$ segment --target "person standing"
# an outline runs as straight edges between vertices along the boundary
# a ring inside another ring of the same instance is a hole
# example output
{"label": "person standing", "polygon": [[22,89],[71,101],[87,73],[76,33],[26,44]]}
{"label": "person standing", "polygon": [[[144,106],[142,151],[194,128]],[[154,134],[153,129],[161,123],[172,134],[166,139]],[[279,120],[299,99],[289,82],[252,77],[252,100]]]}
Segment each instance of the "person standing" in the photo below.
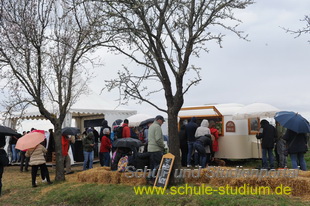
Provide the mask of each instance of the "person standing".
{"label": "person standing", "polygon": [[[261,125],[261,127],[258,134],[256,136],[257,139],[262,139],[262,165],[263,169],[270,169],[274,168],[274,160],[273,151],[275,142],[277,138],[277,133],[275,127],[271,126],[267,120],[261,120],[260,125]],[[267,153],[268,154],[268,161],[267,159]],[[268,162],[269,160],[269,168],[268,166]]]}
{"label": "person standing", "polygon": [[287,130],[283,138],[285,140],[286,140],[288,150],[288,154],[290,154],[292,166],[293,169],[298,169],[298,166],[300,166],[300,169],[304,171],[308,170],[307,169],[306,163],[304,157],[304,155],[307,151],[308,150],[307,145],[307,139],[306,134],[302,133],[297,133],[291,130],[287,129]]}
{"label": "person standing", "polygon": [[214,121],[212,119],[209,123],[209,128],[211,133],[212,141],[212,148],[211,157],[213,162],[214,158],[215,152],[219,151],[218,141],[219,135],[219,133],[215,126],[216,125]]}
{"label": "person standing", "polygon": [[19,161],[19,150],[15,148],[18,138],[14,136],[11,136],[11,137],[9,141],[9,145],[11,146],[12,156],[12,163],[15,163]]}
{"label": "person standing", "polygon": [[287,165],[286,148],[286,142],[283,138],[284,134],[285,136],[286,128],[282,127],[277,121],[276,123],[277,138],[275,148],[276,159],[278,164],[278,168],[284,169]]}
{"label": "person standing", "polygon": [[[20,151],[20,156],[21,160],[20,167],[20,171],[22,172],[24,171],[24,167],[25,167],[25,171],[28,172],[29,161],[29,157],[27,157],[25,156],[26,152],[27,151]],[[26,131],[24,131],[23,134],[23,136],[26,135]],[[24,164],[25,162],[25,166]]]}
{"label": "person standing", "polygon": [[[83,139],[83,147],[84,159],[83,170],[89,169],[93,168],[94,150],[94,135],[92,131],[90,129],[86,137],[86,138]],[[87,166],[88,164],[88,168]]]}
{"label": "person standing", "polygon": [[187,167],[190,167],[191,165],[192,154],[194,150],[194,143],[196,139],[195,138],[195,134],[198,127],[198,126],[196,122],[196,117],[192,117],[190,121],[186,126],[185,128],[185,132],[188,143],[188,147],[187,162]]}
{"label": "person standing", "polygon": [[108,126],[108,121],[104,119],[102,122],[102,128],[101,126],[99,137],[102,138],[100,137],[104,136],[103,131],[105,128],[108,128],[110,131],[111,134],[111,128],[112,127]]}
{"label": "person standing", "polygon": [[126,138],[131,137],[131,133],[130,129],[128,125],[129,123],[128,119],[125,119],[123,124],[122,125],[123,129],[122,130],[122,138]]}
{"label": "person standing", "polygon": [[162,132],[161,125],[165,122],[164,118],[160,115],[157,115],[153,123],[149,128],[148,133],[148,151],[150,154],[150,169],[154,169],[158,167],[161,161],[165,147],[164,140]]}
{"label": "person standing", "polygon": [[49,184],[53,183],[50,180],[48,169],[46,165],[46,160],[44,156],[47,152],[46,148],[41,144],[38,144],[37,146],[28,150],[27,151],[25,155],[27,156],[25,157],[30,157],[30,161],[29,163],[32,167],[31,175],[32,177],[32,187],[37,187],[36,183],[36,179],[38,168],[40,167],[41,172],[41,176],[46,178],[46,179],[48,183]]}
{"label": "person standing", "polygon": [[207,119],[203,119],[200,127],[198,127],[195,133],[195,137],[196,141],[194,143],[194,149],[198,151],[199,155],[199,160],[200,158],[199,165],[203,168],[205,168],[210,161],[210,159],[212,148],[210,148],[210,145],[207,145],[207,139],[205,138],[200,138],[200,137],[208,135],[211,137],[211,133],[209,127],[209,123]]}
{"label": "person standing", "polygon": [[104,130],[103,128],[103,135],[101,139],[100,151],[99,156],[100,160],[100,164],[101,166],[105,166],[109,167],[110,165],[110,153],[112,146],[109,136],[110,136],[110,132],[109,128],[105,128]]}
{"label": "person standing", "polygon": [[94,136],[94,145],[95,143],[94,148],[94,157],[98,157],[99,154],[98,149],[98,145],[100,137],[98,131],[93,127],[90,128],[92,129]]}
{"label": "person standing", "polygon": [[0,197],[2,193],[2,174],[3,176],[4,167],[8,165],[9,164],[9,160],[6,152],[4,149],[5,143],[6,145],[6,140],[5,136],[2,136],[1,134],[0,139]]}
{"label": "person standing", "polygon": [[181,164],[184,168],[185,167],[187,166],[187,162],[188,148],[186,136],[185,131],[185,127],[186,125],[185,124],[181,126],[180,130],[178,135],[179,135],[180,148],[181,152]]}
{"label": "person standing", "polygon": [[68,153],[70,145],[71,140],[72,141],[75,141],[74,137],[70,137],[67,135],[62,135],[62,155],[64,159],[64,163],[66,168],[66,173],[64,174],[71,174],[74,172],[71,169],[71,159],[69,154]]}

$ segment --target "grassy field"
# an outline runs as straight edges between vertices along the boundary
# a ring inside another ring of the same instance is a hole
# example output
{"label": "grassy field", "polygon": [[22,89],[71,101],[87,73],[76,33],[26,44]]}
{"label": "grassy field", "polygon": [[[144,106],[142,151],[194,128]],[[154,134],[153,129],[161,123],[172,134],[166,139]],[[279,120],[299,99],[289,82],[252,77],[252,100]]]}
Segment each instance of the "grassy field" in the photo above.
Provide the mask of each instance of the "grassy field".
{"label": "grassy field", "polygon": [[[205,195],[136,195],[133,186],[117,185],[106,185],[90,183],[82,183],[77,181],[77,176],[82,169],[81,165],[73,167],[74,174],[66,176],[66,182],[55,182],[51,186],[41,182],[41,178],[37,176],[38,188],[31,188],[31,172],[25,172],[21,173],[18,166],[10,166],[5,168],[3,179],[3,193],[0,199],[0,205],[10,206],[15,205],[59,205],[63,206],[70,205],[154,205],[292,205],[296,206],[301,205],[310,205],[310,202],[299,198],[282,195],[253,195],[249,196],[243,195],[218,195],[220,194]],[[48,168],[53,180],[55,173],[54,168]],[[310,164],[310,152],[306,156],[308,168]],[[246,161],[245,166],[258,164],[255,160],[254,164]],[[99,166],[97,163],[95,167]]]}

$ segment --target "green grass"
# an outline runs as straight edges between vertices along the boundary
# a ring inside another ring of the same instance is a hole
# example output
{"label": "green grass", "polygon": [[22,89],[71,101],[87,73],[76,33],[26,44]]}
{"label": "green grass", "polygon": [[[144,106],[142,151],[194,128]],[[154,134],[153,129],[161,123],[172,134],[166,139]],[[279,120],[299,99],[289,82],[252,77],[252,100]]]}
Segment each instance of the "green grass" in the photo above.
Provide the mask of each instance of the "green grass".
{"label": "green grass", "polygon": [[[26,173],[20,173],[18,167],[14,166],[10,166],[5,168],[3,179],[3,195],[0,199],[0,205],[6,205],[10,206],[15,205],[62,205],[60,206],[73,205],[81,206],[88,205],[133,205],[206,205],[255,205],[292,205],[296,206],[303,205],[309,205],[309,202],[302,201],[300,198],[295,198],[287,196],[265,195],[260,196],[256,195],[247,196],[241,195],[218,195],[220,194],[205,195],[136,195],[132,186],[116,185],[108,185],[85,183],[74,181],[75,177],[81,168],[77,167],[73,167],[75,174],[69,176],[68,181],[48,185],[40,181],[40,177],[37,176],[38,188],[31,188],[31,176],[30,172]],[[53,179],[55,173],[54,169],[48,168]]]}

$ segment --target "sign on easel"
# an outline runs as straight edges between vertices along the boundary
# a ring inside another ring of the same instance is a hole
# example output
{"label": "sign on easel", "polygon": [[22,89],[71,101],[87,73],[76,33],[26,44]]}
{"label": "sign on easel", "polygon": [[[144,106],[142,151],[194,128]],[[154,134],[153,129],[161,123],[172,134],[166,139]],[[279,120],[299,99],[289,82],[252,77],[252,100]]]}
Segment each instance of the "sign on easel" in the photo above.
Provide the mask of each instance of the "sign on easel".
{"label": "sign on easel", "polygon": [[156,176],[156,179],[153,186],[160,187],[166,188],[168,184],[170,175],[172,170],[173,165],[175,157],[175,156],[170,153],[163,155],[159,168],[158,172]]}

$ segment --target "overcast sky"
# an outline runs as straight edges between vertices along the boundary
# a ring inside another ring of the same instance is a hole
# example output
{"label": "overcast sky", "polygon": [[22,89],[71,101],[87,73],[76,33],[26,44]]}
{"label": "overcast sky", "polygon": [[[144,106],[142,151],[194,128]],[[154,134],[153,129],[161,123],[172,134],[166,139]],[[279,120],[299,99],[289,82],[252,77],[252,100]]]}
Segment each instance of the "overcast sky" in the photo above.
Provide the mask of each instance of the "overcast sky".
{"label": "overcast sky", "polygon": [[[192,60],[191,63],[202,68],[201,74],[202,80],[199,85],[191,88],[185,96],[185,101],[184,106],[188,106],[201,105],[211,103],[240,103],[245,105],[257,102],[268,103],[282,110],[299,112],[310,121],[310,68],[309,64],[310,48],[310,34],[301,36],[296,39],[294,35],[286,33],[281,27],[289,28],[293,30],[296,30],[305,26],[305,22],[300,21],[305,15],[309,15],[310,4],[310,0],[257,0],[257,3],[248,7],[247,9],[235,12],[238,18],[243,21],[239,28],[249,35],[248,37],[249,41],[240,40],[236,35],[228,34],[224,39],[222,49],[212,42],[209,46],[210,53],[203,53],[200,58]],[[114,76],[122,64],[127,64],[122,57],[101,52],[104,66],[96,68],[94,72],[96,76],[89,86],[95,93],[99,93],[103,86],[103,80],[109,79]],[[147,104],[140,105],[135,102],[130,102],[128,108],[135,109],[140,113],[146,113],[151,115],[162,114],[166,116]],[[104,98],[112,100],[117,99],[117,90],[109,93],[105,91],[101,94]],[[165,103],[163,97],[151,99],[159,105],[164,107]]]}
{"label": "overcast sky", "polygon": [[[240,40],[235,34],[228,34],[223,42],[223,48],[219,48],[216,44],[212,43],[209,46],[210,53],[203,53],[199,59],[195,59],[191,63],[202,68],[201,74],[202,80],[198,86],[192,87],[186,95],[184,106],[189,106],[206,104],[211,103],[240,103],[245,105],[257,102],[269,103],[281,110],[286,110],[298,112],[310,120],[310,82],[310,71],[309,67],[310,45],[307,40],[310,40],[310,34],[302,36],[298,38],[291,34],[286,33],[281,27],[289,28],[293,30],[296,30],[305,26],[305,22],[300,21],[305,15],[309,14],[310,4],[310,0],[259,0],[256,4],[249,6],[247,9],[236,12],[237,17],[243,21],[239,28],[249,35],[249,41]],[[111,55],[105,54],[104,58],[104,66],[95,70],[99,74],[93,81],[91,87],[95,92],[99,92],[100,85],[102,85],[102,80],[107,78],[118,70],[124,62],[120,56],[116,57]],[[137,109],[139,113],[149,113],[154,114],[158,113],[154,108],[146,104],[138,105],[134,102],[131,102],[128,107]],[[103,92],[103,96],[113,99],[117,99],[116,90],[111,93]],[[165,106],[165,102],[162,98],[153,99],[157,104]]]}

